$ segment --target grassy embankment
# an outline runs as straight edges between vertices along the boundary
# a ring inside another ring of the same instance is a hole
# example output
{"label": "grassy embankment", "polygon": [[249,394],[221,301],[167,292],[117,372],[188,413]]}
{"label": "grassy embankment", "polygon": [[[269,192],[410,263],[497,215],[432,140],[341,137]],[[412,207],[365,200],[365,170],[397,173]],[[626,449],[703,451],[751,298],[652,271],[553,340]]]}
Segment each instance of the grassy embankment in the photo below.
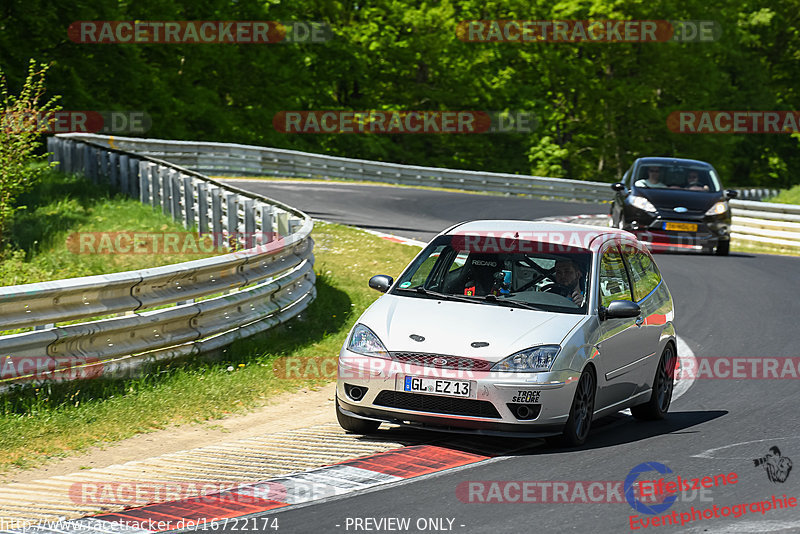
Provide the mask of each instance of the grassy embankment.
{"label": "grassy embankment", "polygon": [[[32,467],[52,458],[177,424],[200,423],[257,408],[277,393],[321,385],[326,379],[286,380],[274,372],[278,357],[318,357],[335,358],[353,322],[379,294],[367,287],[366,280],[375,272],[396,276],[417,252],[416,248],[393,243],[345,226],[317,223],[314,231],[318,298],[302,316],[260,338],[234,343],[224,361],[184,363],[165,367],[140,378],[124,380],[93,379],[79,382],[26,387],[0,397],[0,473],[14,467]],[[112,196],[80,179],[54,175],[23,202],[30,208],[16,219],[13,240],[21,250],[0,264],[3,285],[131,269],[195,259],[196,255],[190,257],[89,255],[75,257],[64,244],[66,234],[80,231],[111,230],[163,231],[180,229],[172,220],[133,200]]]}

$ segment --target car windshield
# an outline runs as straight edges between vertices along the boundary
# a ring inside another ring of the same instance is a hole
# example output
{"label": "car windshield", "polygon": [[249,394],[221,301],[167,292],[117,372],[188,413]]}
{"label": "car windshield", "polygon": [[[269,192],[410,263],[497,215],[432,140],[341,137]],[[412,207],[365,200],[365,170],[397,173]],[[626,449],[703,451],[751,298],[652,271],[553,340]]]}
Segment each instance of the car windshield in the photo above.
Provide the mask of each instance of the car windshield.
{"label": "car windshield", "polygon": [[493,237],[465,236],[439,236],[416,258],[398,280],[392,293],[397,295],[474,302],[487,305],[515,307],[565,313],[586,313],[589,298],[588,279],[592,254],[589,250],[563,245],[516,239],[497,239]]}
{"label": "car windshield", "polygon": [[720,190],[720,185],[715,172],[712,168],[706,166],[687,164],[672,164],[668,165],[646,164],[640,166],[635,186],[642,188],[658,188],[702,192],[716,192]]}

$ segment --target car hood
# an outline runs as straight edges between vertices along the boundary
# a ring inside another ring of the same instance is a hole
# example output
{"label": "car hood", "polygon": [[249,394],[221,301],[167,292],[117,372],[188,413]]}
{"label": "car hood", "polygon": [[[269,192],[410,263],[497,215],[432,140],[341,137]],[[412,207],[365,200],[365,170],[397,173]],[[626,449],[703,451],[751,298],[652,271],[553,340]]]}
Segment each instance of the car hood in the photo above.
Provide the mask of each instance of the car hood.
{"label": "car hood", "polygon": [[684,191],[672,189],[662,189],[636,188],[636,194],[647,198],[656,208],[667,209],[672,209],[676,207],[684,207],[691,211],[700,211],[704,212],[708,209],[716,202],[723,198],[723,192]]}
{"label": "car hood", "polygon": [[[388,351],[419,352],[480,358],[492,362],[498,361],[520,350],[539,344],[560,344],[571,330],[588,316],[584,315],[544,312],[479,303],[465,303],[387,294],[374,303],[360,318],[359,322],[366,325],[378,336]],[[489,343],[487,346],[476,348],[470,345],[475,342]],[[411,335],[422,336],[425,340],[417,342],[411,339]]]}

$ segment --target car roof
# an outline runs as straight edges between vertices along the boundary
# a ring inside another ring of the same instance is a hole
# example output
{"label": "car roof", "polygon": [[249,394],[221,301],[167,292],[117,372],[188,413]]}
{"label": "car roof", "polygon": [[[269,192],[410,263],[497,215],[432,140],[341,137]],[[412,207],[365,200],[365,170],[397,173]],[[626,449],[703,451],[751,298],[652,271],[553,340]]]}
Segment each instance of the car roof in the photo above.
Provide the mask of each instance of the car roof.
{"label": "car roof", "polygon": [[710,163],[699,160],[681,158],[659,157],[641,157],[636,160],[635,163],[642,164],[658,164],[662,165],[685,164],[698,165],[700,166],[713,167]]}
{"label": "car roof", "polygon": [[[586,236],[593,235],[590,241],[594,247],[614,236],[625,237],[637,243],[636,236],[628,231],[608,227],[552,221],[538,221],[516,220],[492,219],[488,220],[476,220],[459,223],[445,231],[440,235],[456,235],[468,233],[487,234],[500,238],[507,232],[538,233]],[[570,243],[570,239],[565,239],[564,244]],[[548,242],[543,237],[539,237],[544,242]],[[585,243],[584,237],[580,242]],[[596,238],[602,236],[601,241]]]}

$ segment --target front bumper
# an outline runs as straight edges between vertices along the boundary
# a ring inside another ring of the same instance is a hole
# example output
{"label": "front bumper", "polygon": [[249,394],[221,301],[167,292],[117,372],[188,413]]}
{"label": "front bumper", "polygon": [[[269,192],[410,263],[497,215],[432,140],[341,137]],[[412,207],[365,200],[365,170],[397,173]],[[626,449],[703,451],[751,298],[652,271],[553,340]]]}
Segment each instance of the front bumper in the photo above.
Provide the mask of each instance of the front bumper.
{"label": "front bumper", "polygon": [[[684,251],[713,252],[720,243],[730,239],[730,215],[709,216],[699,213],[676,214],[662,215],[637,210],[627,222],[625,229],[630,231],[636,235],[638,240],[654,251]],[[697,226],[696,231],[666,230],[667,225],[672,223],[681,224],[693,224]]]}
{"label": "front bumper", "polygon": [[[416,365],[384,359],[367,357],[342,349],[339,359],[337,383],[337,396],[341,411],[348,416],[423,427],[438,430],[497,435],[506,433],[519,436],[545,436],[559,434],[568,418],[580,372],[571,370],[540,373],[513,373],[439,368]],[[404,391],[405,376],[448,379],[469,382],[471,397],[467,398]],[[530,411],[520,418],[520,405],[524,406]],[[351,394],[353,387],[361,389],[355,399]]]}

